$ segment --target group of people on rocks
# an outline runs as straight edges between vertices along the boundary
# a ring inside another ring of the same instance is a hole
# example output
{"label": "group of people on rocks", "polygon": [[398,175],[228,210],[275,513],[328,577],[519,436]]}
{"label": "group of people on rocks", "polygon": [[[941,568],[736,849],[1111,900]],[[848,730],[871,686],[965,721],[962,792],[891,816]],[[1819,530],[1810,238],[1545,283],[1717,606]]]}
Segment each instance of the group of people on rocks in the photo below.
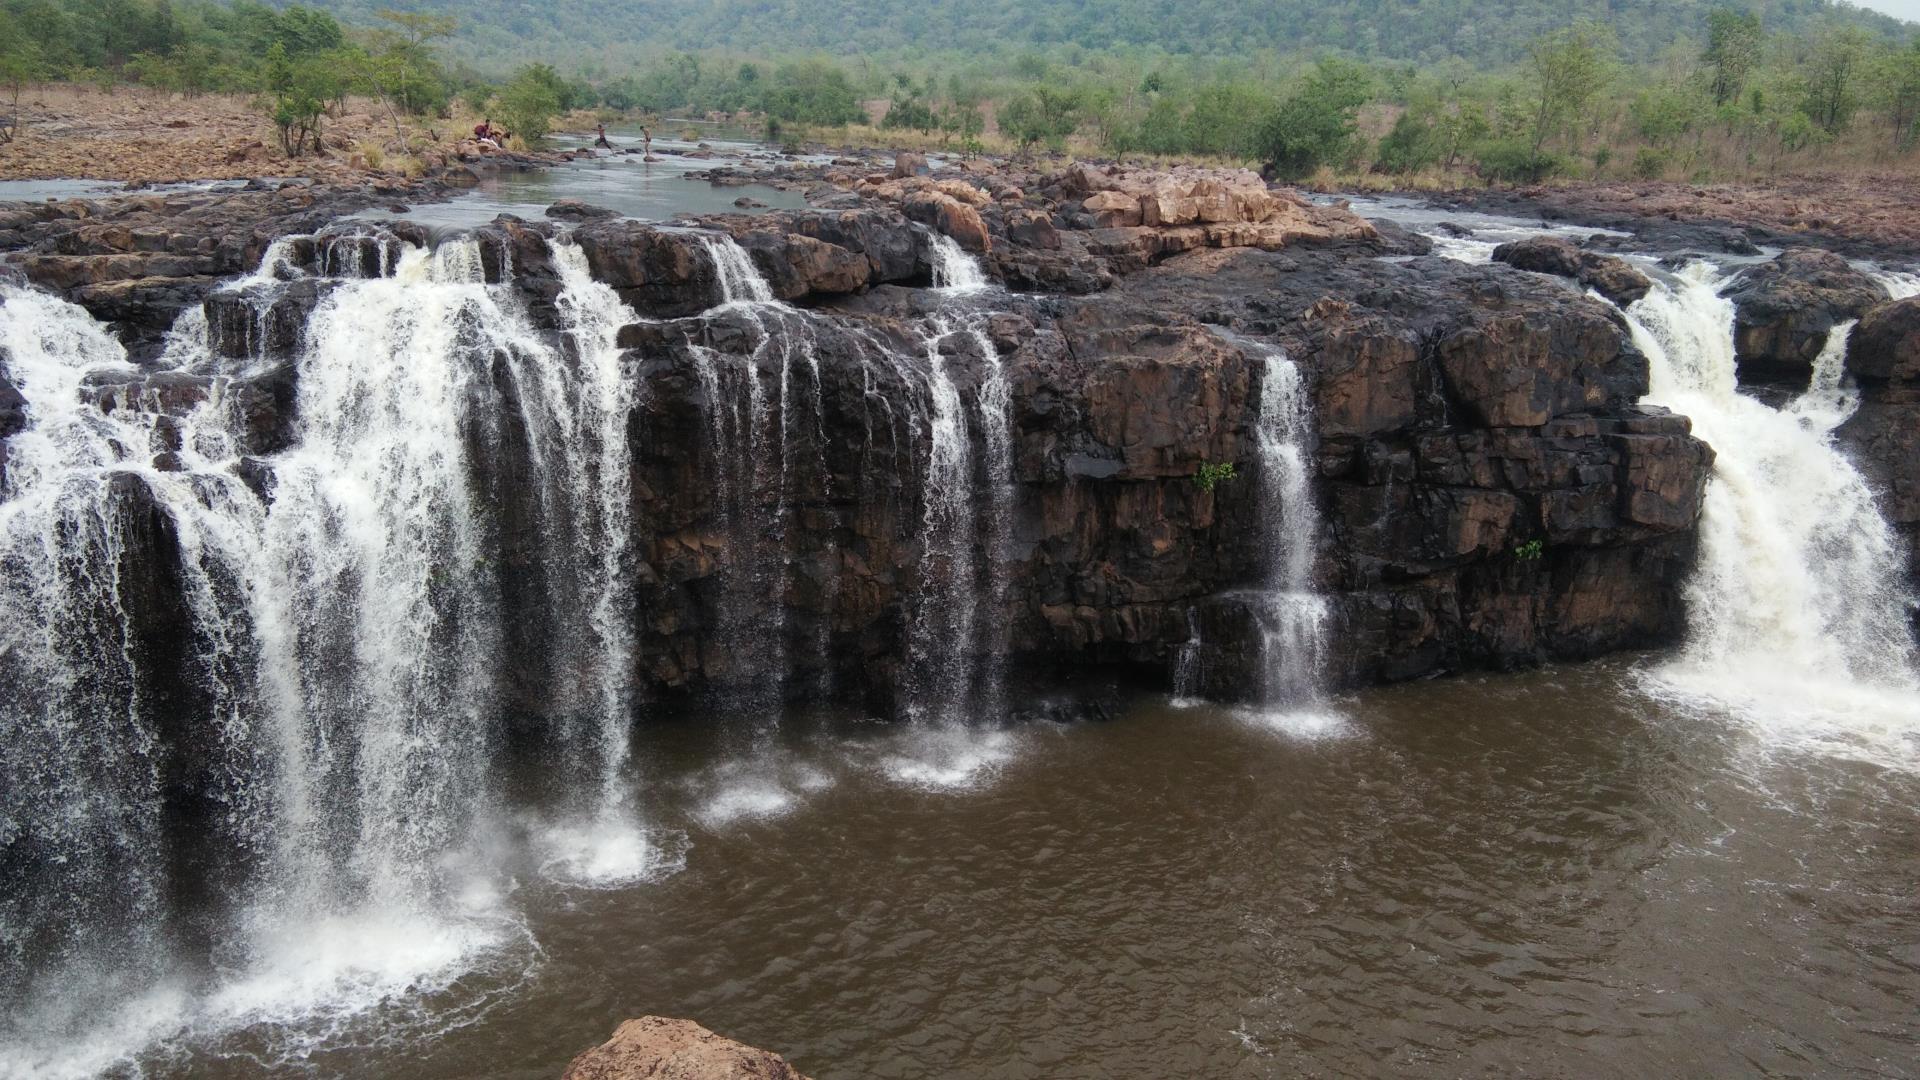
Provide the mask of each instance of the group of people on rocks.
{"label": "group of people on rocks", "polygon": [[[486,118],[473,128],[473,138],[483,146],[500,150],[511,136],[511,132],[492,126],[490,118]],[[598,124],[595,147],[610,150],[614,148],[607,137],[605,124]],[[651,132],[644,126],[641,130],[644,152],[651,161]]]}
{"label": "group of people on rocks", "polygon": [[474,138],[484,146],[489,146],[495,149],[500,149],[511,136],[511,132],[492,126],[490,118],[485,118],[481,124],[475,126],[473,130]]}

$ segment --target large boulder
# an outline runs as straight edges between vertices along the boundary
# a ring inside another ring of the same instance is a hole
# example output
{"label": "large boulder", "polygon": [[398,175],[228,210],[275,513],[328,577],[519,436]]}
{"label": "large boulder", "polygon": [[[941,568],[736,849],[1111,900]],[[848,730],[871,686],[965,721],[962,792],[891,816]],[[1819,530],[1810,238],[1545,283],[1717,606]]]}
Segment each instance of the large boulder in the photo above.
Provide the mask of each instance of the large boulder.
{"label": "large boulder", "polygon": [[979,254],[988,253],[992,248],[991,237],[977,207],[945,191],[926,189],[907,196],[902,206],[904,213],[911,219],[928,225],[949,236],[965,250]]}
{"label": "large boulder", "polygon": [[561,1080],[808,1080],[778,1054],[756,1049],[714,1033],[691,1020],[649,1016],[623,1022],[608,1041],[576,1056],[562,1075]]}
{"label": "large boulder", "polygon": [[916,152],[904,151],[896,155],[890,177],[898,179],[926,175],[931,172],[926,156]]}
{"label": "large boulder", "polygon": [[1725,294],[1735,304],[1735,340],[1738,377],[1743,383],[1779,386],[1791,390],[1803,390],[1810,384],[1813,366],[1837,323],[1860,317],[1889,298],[1885,288],[1838,255],[1821,249],[1797,248],[1786,251],[1773,260],[1742,272]]}
{"label": "large boulder", "polygon": [[1878,306],[1864,315],[1850,336],[1846,358],[1847,370],[1863,381],[1920,383],[1920,295]]}
{"label": "large boulder", "polygon": [[1524,270],[1570,278],[1592,289],[1616,304],[1624,307],[1644,297],[1652,288],[1651,279],[1621,258],[1582,250],[1564,238],[1541,235],[1499,245],[1492,254],[1493,259]]}

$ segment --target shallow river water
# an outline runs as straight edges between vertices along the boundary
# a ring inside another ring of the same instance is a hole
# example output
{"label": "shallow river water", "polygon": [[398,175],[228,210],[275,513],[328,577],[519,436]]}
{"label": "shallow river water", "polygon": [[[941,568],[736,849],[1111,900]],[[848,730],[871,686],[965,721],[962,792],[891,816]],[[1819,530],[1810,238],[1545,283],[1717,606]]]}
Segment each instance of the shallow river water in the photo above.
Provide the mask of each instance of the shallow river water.
{"label": "shallow river water", "polygon": [[[648,884],[602,891],[529,884],[517,898],[532,944],[504,948],[494,974],[470,974],[408,1025],[381,1009],[332,1034],[308,1064],[326,1075],[549,1078],[626,1016],[676,1014],[783,1053],[814,1077],[1392,1076],[1913,1075],[1920,1071],[1920,776],[1863,760],[1778,749],[1773,736],[1721,717],[1681,714],[1644,697],[1631,661],[1510,676],[1471,677],[1372,690],[1334,702],[1334,714],[1300,719],[1138,698],[1106,722],[941,736],[821,718],[790,721],[783,738],[748,749],[712,725],[683,724],[645,735],[655,823],[684,831],[684,869]],[[252,1076],[259,1062],[200,1051],[160,1068],[198,1076]],[[246,1053],[246,1038],[222,1042],[220,1054]]]}

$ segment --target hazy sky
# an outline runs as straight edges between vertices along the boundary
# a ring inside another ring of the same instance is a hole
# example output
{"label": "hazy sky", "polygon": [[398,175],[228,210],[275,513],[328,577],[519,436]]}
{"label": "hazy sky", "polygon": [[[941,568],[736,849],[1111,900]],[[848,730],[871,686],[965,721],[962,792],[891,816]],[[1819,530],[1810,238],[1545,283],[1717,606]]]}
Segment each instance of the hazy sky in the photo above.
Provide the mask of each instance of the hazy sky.
{"label": "hazy sky", "polygon": [[1858,6],[1865,7],[1912,21],[1920,22],[1920,0],[1851,0]]}

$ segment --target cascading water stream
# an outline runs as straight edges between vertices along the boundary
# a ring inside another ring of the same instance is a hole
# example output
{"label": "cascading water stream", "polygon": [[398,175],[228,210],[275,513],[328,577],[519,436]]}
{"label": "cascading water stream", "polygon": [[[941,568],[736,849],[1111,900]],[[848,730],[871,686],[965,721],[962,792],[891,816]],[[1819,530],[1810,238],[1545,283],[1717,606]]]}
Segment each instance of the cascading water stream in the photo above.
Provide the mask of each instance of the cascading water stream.
{"label": "cascading water stream", "polygon": [[1862,476],[1833,444],[1832,433],[1852,412],[1856,400],[1841,371],[1848,325],[1837,329],[1817,363],[1812,388],[1780,410],[1737,391],[1731,303],[1718,294],[1724,280],[1712,265],[1696,261],[1626,311],[1636,341],[1652,362],[1649,400],[1692,418],[1694,433],[1714,447],[1717,457],[1701,520],[1699,561],[1686,587],[1690,634],[1678,658],[1651,673],[1654,689],[1725,706],[1788,743],[1808,743],[1852,754],[1891,751],[1920,761],[1912,742],[1920,707],[1899,546]]}
{"label": "cascading water stream", "polygon": [[1312,432],[1311,398],[1299,365],[1279,349],[1267,349],[1255,435],[1260,468],[1260,496],[1268,574],[1266,585],[1256,610],[1262,636],[1261,703],[1284,710],[1309,710],[1318,703],[1320,669],[1328,611],[1325,600],[1314,591],[1313,567],[1317,552],[1318,524],[1311,487],[1310,456]]}
{"label": "cascading water stream", "polygon": [[[92,1073],[154,1038],[301,1017],[350,1017],[483,969],[524,940],[497,882],[495,771],[502,742],[503,552],[524,550],[545,577],[551,703],[590,729],[568,743],[568,767],[589,777],[560,825],[539,836],[548,873],[567,881],[606,885],[673,868],[673,854],[648,840],[633,812],[627,750],[633,612],[628,425],[634,385],[613,335],[633,314],[587,275],[577,249],[558,242],[560,341],[533,328],[509,286],[484,284],[478,243],[468,238],[401,254],[389,276],[326,282],[296,356],[297,417],[287,450],[242,461],[243,421],[227,404],[224,373],[190,409],[147,397],[135,377],[121,347],[81,309],[32,291],[0,286],[0,339],[9,378],[25,397],[29,428],[11,438],[0,521],[0,739],[0,859],[16,887],[0,903],[0,942],[9,972],[40,971],[33,985],[0,978],[0,1051],[35,1074]],[[530,529],[504,538],[479,504],[501,464],[517,457],[532,481]],[[203,374],[231,365],[208,354],[206,321],[184,318],[168,341],[167,360]],[[268,296],[293,267],[275,257],[269,273],[235,283]],[[139,1029],[99,1021],[135,1009]]]}

